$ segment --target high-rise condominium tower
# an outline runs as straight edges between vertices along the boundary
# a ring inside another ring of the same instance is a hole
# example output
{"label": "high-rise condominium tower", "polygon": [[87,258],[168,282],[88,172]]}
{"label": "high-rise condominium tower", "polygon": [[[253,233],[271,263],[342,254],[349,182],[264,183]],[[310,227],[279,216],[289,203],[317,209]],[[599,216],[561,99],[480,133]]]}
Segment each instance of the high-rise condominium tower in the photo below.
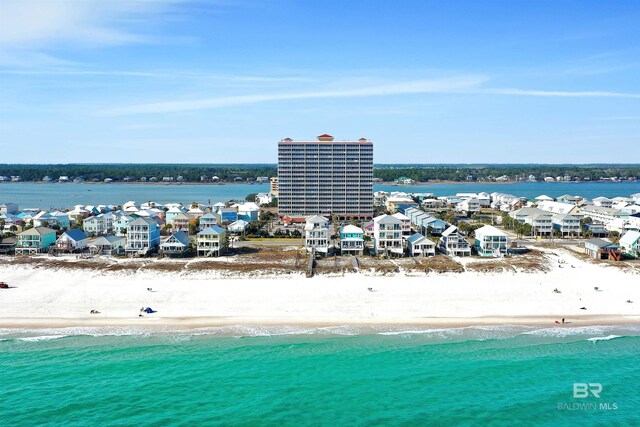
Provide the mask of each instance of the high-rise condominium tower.
{"label": "high-rise condominium tower", "polygon": [[373,143],[365,138],[354,141],[335,141],[331,135],[324,134],[317,137],[317,141],[295,141],[290,138],[285,138],[278,143],[278,153],[279,213],[291,215],[333,215],[340,219],[357,218],[368,218],[372,216],[373,210],[372,180],[373,176]]}

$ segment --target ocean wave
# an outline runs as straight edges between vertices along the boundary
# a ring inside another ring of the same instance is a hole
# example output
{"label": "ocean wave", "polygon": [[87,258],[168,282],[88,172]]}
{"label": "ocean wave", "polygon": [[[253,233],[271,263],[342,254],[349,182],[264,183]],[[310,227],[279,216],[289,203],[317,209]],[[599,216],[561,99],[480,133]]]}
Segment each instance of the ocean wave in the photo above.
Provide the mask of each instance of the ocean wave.
{"label": "ocean wave", "polygon": [[349,325],[323,326],[263,325],[229,325],[188,329],[173,328],[115,327],[77,327],[34,329],[0,329],[0,341],[18,340],[29,342],[45,341],[74,336],[103,337],[159,337],[169,339],[175,342],[186,341],[198,337],[242,338],[251,337],[306,336],[332,336],[341,337],[375,335],[379,336],[421,339],[428,341],[478,341],[511,339],[520,336],[528,336],[543,339],[564,339],[581,338],[594,342],[631,335],[636,336],[640,335],[640,325],[632,325],[565,327],[539,327],[512,325],[485,325],[461,327],[441,328],[415,326]]}
{"label": "ocean wave", "polygon": [[619,335],[607,335],[609,336],[599,337],[592,337],[587,339],[587,341],[594,342],[611,340],[617,338],[621,338],[621,336]]}
{"label": "ocean wave", "polygon": [[71,336],[69,335],[38,335],[40,336],[19,337],[15,339],[18,341],[34,342],[43,341],[47,341],[57,339],[65,338]]}

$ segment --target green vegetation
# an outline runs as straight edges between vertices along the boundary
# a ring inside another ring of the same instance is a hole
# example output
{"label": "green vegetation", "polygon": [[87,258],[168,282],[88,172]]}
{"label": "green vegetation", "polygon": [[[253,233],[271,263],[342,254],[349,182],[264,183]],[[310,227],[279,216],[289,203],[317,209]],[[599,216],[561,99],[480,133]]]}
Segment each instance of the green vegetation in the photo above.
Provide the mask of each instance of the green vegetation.
{"label": "green vegetation", "polygon": [[[0,164],[0,176],[20,176],[23,181],[41,181],[46,175],[55,181],[61,176],[68,176],[71,180],[80,177],[87,181],[104,181],[107,177],[117,181],[138,181],[144,177],[148,180],[154,176],[159,182],[164,177],[182,177],[183,182],[210,182],[215,175],[222,182],[248,182],[260,176],[272,177],[277,175],[277,166],[273,164],[53,164],[47,165],[25,164]],[[506,176],[510,180],[527,180],[530,175],[534,175],[538,181],[548,177],[567,176],[573,179],[596,181],[605,178],[640,179],[640,165],[635,164],[623,165],[533,165],[529,164],[517,165],[446,165],[375,165],[373,176],[389,183],[402,176],[421,182],[432,181],[491,181],[499,177]]]}

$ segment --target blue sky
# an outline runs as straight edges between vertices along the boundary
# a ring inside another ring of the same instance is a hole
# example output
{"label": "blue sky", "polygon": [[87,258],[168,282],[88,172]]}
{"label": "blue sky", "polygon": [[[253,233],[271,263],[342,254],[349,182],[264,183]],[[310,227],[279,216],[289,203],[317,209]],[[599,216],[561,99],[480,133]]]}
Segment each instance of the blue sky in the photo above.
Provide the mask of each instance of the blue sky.
{"label": "blue sky", "polygon": [[326,132],[340,139],[369,138],[375,141],[376,163],[539,163],[640,162],[640,2],[633,0],[605,1],[349,1],[165,0],[128,1],[0,0],[0,163],[145,162],[217,163],[234,162],[276,162],[276,143],[280,138],[309,139]]}

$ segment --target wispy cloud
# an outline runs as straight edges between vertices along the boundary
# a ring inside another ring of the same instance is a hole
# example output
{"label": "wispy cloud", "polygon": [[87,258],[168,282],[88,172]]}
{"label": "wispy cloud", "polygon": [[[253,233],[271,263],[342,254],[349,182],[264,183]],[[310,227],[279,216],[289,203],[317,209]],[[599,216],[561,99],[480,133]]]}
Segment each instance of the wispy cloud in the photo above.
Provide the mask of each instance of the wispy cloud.
{"label": "wispy cloud", "polygon": [[559,91],[537,90],[532,90],[509,88],[489,88],[485,89],[479,89],[468,93],[503,95],[551,97],[588,97],[621,98],[640,98],[640,94],[603,91]]}
{"label": "wispy cloud", "polygon": [[132,105],[102,110],[98,115],[113,116],[157,113],[180,112],[211,109],[275,101],[305,99],[363,97],[393,95],[406,94],[456,92],[472,88],[485,81],[484,77],[469,76],[465,77],[435,80],[422,80],[384,84],[355,88],[337,89],[297,92],[245,95],[209,98],[192,100],[158,102]]}
{"label": "wispy cloud", "polygon": [[598,120],[607,121],[640,121],[640,115],[636,116],[619,116],[601,117],[597,118]]}
{"label": "wispy cloud", "polygon": [[157,22],[167,15],[176,0],[131,1],[125,0],[102,1],[98,0],[70,1],[30,0],[3,0],[0,16],[0,63],[18,66],[39,65],[39,54],[50,60],[54,57],[44,52],[59,47],[81,46],[92,47],[154,42],[157,38],[144,32],[144,22]]}
{"label": "wispy cloud", "polygon": [[157,78],[162,79],[196,79],[229,82],[264,83],[297,82],[310,82],[315,80],[309,77],[295,76],[244,75],[222,74],[218,74],[194,71],[165,71],[157,72],[114,70],[97,70],[75,69],[68,67],[54,67],[54,68],[42,70],[20,69],[10,69],[0,70],[0,75],[37,76],[44,76],[103,77]]}
{"label": "wispy cloud", "polygon": [[165,101],[135,104],[99,110],[97,114],[101,116],[118,116],[195,111],[254,104],[277,101],[307,99],[364,97],[435,93],[518,96],[548,97],[627,98],[640,99],[640,94],[603,91],[559,91],[533,90],[510,88],[484,88],[480,86],[489,79],[481,76],[464,76],[452,78],[395,82],[351,88],[275,93],[242,95],[173,101]]}

